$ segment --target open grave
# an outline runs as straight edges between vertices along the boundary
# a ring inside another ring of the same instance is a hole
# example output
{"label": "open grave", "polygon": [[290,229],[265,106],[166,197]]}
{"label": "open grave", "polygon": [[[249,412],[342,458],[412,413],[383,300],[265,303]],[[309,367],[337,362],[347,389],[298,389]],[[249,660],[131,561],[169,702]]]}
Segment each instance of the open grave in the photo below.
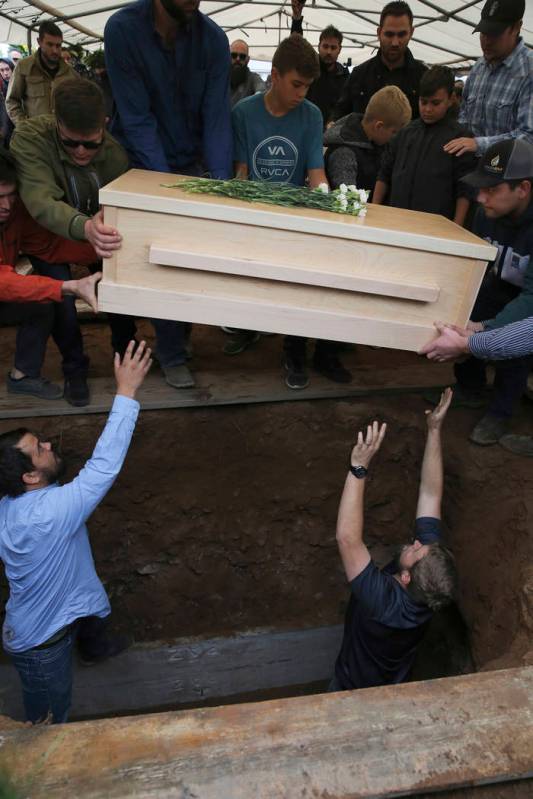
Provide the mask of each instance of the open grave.
{"label": "open grave", "polygon": [[[354,373],[354,385],[370,386],[373,371],[390,376],[365,396],[330,399],[272,402],[148,411],[142,414],[122,474],[89,523],[96,566],[112,601],[114,629],[134,636],[133,649],[101,666],[76,669],[72,719],[106,719],[66,727],[68,741],[54,729],[4,731],[0,760],[22,778],[25,758],[37,776],[29,795],[78,796],[245,796],[242,782],[222,782],[234,773],[255,786],[252,764],[264,775],[270,763],[272,783],[264,782],[256,796],[424,796],[426,791],[461,787],[441,795],[485,799],[520,799],[533,794],[532,692],[533,582],[532,552],[533,474],[530,460],[517,458],[498,447],[478,448],[466,439],[480,412],[451,410],[444,432],[445,492],[442,518],[462,576],[458,607],[437,615],[415,667],[414,682],[402,687],[323,696],[335,660],[348,593],[335,540],[335,521],[349,447],[358,428],[374,418],[389,422],[387,439],[373,467],[366,498],[366,540],[377,563],[384,564],[411,535],[424,437],[424,401],[419,391],[397,389],[451,382],[451,369],[432,366],[407,353],[357,347],[342,356]],[[194,369],[249,375],[265,371],[281,384],[280,337],[262,338],[256,347],[233,360],[219,354],[225,338],[218,329],[197,327],[193,332]],[[104,414],[26,418],[23,423],[45,437],[58,435],[73,475],[88,457],[105,420]],[[311,769],[308,781],[285,782],[301,730],[301,756],[319,764],[335,763],[338,793],[318,792],[318,775]],[[102,380],[111,371],[107,328],[93,323],[84,329],[92,362],[90,377]],[[19,685],[14,671],[4,658],[0,664],[0,712],[20,719]],[[360,724],[375,743],[342,752],[334,747]],[[524,402],[514,422],[515,430],[533,433],[532,406]],[[217,764],[219,784],[194,782],[207,763]],[[447,745],[449,768],[432,772],[431,754]],[[13,353],[13,332],[2,329],[4,372]],[[343,758],[365,758],[365,781],[354,766],[346,771]],[[58,360],[51,346],[46,375],[59,380]],[[382,756],[384,780],[376,783],[374,765]],[[2,431],[21,423],[8,419],[0,422]],[[507,784],[465,788],[498,779]],[[158,741],[158,754],[149,753],[149,742]],[[469,769],[462,766],[465,752],[470,754]],[[343,789],[353,779],[352,793]]]}

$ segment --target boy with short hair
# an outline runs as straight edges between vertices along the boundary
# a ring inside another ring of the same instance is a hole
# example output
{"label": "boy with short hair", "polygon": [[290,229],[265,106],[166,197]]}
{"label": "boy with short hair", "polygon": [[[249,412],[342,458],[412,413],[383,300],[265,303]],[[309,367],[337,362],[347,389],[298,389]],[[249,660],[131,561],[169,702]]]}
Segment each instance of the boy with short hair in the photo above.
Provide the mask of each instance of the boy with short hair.
{"label": "boy with short hair", "polygon": [[275,52],[272,63],[272,87],[266,94],[258,94],[244,99],[236,105],[232,113],[235,168],[236,177],[246,179],[301,185],[308,179],[310,188],[314,188],[326,180],[324,171],[322,149],[322,121],[319,109],[305,99],[308,89],[319,74],[318,56],[310,44],[301,36],[294,34],[282,42]]}
{"label": "boy with short hair", "polygon": [[442,148],[451,139],[469,134],[455,119],[450,112],[454,87],[454,74],[449,68],[437,65],[426,72],[421,79],[419,105],[420,118],[413,121],[391,139],[383,157],[372,201],[377,204],[387,203],[391,206],[444,215],[460,225],[464,224],[469,205],[469,191],[461,182],[462,177],[475,168],[475,157],[470,153],[457,157],[449,154]]}
{"label": "boy with short hair", "polygon": [[[298,34],[293,34],[279,44],[272,61],[272,85],[268,92],[243,99],[232,111],[234,145],[235,173],[237,178],[303,186],[307,179],[310,189],[327,182],[324,168],[322,145],[322,117],[318,108],[305,99],[308,89],[320,73],[318,55],[310,44]],[[306,367],[306,338],[287,336],[284,341],[284,364],[287,371],[286,384],[291,389],[305,389],[309,383]],[[340,382],[349,382],[352,376],[341,364],[336,353],[339,346],[334,342],[317,341],[314,356],[314,368],[328,378]],[[250,331],[240,331],[237,337],[224,350],[229,354],[235,354],[244,350],[248,344],[257,340],[257,334]]]}
{"label": "boy with short hair", "polygon": [[324,132],[324,145],[328,147],[325,155],[326,173],[332,188],[337,188],[343,183],[373,192],[384,147],[397,132],[411,121],[412,111],[408,100],[404,93],[396,86],[386,86],[374,94],[368,104],[364,115],[355,112],[342,117]]}

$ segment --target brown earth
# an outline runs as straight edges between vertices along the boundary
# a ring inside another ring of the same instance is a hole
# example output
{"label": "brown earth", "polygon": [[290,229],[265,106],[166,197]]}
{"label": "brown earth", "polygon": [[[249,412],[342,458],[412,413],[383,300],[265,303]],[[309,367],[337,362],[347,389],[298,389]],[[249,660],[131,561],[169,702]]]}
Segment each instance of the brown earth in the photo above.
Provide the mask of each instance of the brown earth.
{"label": "brown earth", "polygon": [[[357,429],[374,417],[389,422],[386,444],[371,470],[366,502],[366,540],[380,562],[411,535],[424,433],[424,410],[428,407],[420,395],[411,394],[344,400],[309,401],[146,412],[142,414],[123,471],[108,496],[94,514],[89,525],[97,569],[111,597],[115,627],[132,632],[137,641],[222,634],[265,627],[290,629],[340,623],[348,594],[335,544],[335,520],[349,446]],[[532,543],[533,473],[531,460],[518,458],[498,447],[478,448],[466,439],[480,413],[456,409],[450,413],[445,432],[446,485],[443,517],[461,574],[460,606],[470,630],[476,667],[513,666],[533,662]],[[256,349],[231,360],[219,353],[225,338],[218,329],[197,327],[193,333],[197,369],[277,368],[281,344],[280,337],[262,339]],[[105,420],[104,416],[81,415],[24,420],[43,437],[59,437],[73,475],[88,457]],[[344,356],[348,365],[390,366],[392,387],[395,369],[420,363],[416,355],[360,347]],[[93,376],[108,375],[111,367],[107,327],[95,322],[84,327]],[[533,409],[525,401],[514,422],[515,429],[533,433]],[[14,343],[13,330],[0,330],[4,373],[11,363]],[[59,379],[59,361],[52,345],[44,373]],[[0,422],[1,432],[20,423],[9,420]],[[2,600],[8,595],[3,582]]]}

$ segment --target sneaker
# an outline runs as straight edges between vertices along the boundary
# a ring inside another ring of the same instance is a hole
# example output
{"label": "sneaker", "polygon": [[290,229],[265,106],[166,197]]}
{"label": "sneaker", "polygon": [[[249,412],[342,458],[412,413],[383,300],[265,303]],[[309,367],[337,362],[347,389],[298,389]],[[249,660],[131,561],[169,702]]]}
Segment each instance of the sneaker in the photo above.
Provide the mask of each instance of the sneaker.
{"label": "sneaker", "polygon": [[80,651],[79,656],[81,664],[88,667],[95,665],[108,659],[114,657],[128,649],[132,644],[132,637],[125,635],[118,635],[106,638],[106,646],[102,652],[95,656]]}
{"label": "sneaker", "polygon": [[287,372],[285,383],[290,389],[297,390],[305,389],[309,384],[309,380],[304,360],[302,359],[285,354],[284,359],[284,365]]}
{"label": "sneaker", "polygon": [[533,436],[510,434],[506,434],[500,438],[498,442],[501,447],[514,454],[529,457],[533,457]]}
{"label": "sneaker", "polygon": [[472,431],[469,437],[470,441],[481,446],[489,446],[498,443],[501,437],[505,435],[508,429],[509,421],[507,418],[498,417],[488,413],[478,422]]}
{"label": "sneaker", "polygon": [[253,331],[238,331],[236,335],[232,338],[224,345],[223,350],[224,354],[229,355],[236,355],[241,353],[258,342],[260,338],[260,333]]}
{"label": "sneaker", "polygon": [[[456,383],[453,387],[453,396],[451,404],[451,408],[458,408],[462,407],[474,409],[478,409],[483,408],[486,404],[486,392],[483,390],[468,390]],[[442,393],[442,390],[431,390],[423,393],[423,397],[427,402],[435,406],[439,404]]]}
{"label": "sneaker", "polygon": [[313,368],[321,375],[334,382],[346,384],[352,382],[352,374],[344,367],[339,358],[335,355],[314,355],[313,362]]}
{"label": "sneaker", "polygon": [[83,407],[89,405],[90,393],[86,377],[82,375],[75,375],[65,379],[64,388],[64,397],[69,404],[76,407]]}
{"label": "sneaker", "polygon": [[6,385],[8,393],[26,394],[46,400],[53,400],[61,398],[63,394],[61,387],[41,377],[33,378],[26,376],[19,379],[12,378],[8,373],[6,380]]}
{"label": "sneaker", "polygon": [[190,369],[184,364],[170,367],[163,367],[163,371],[167,384],[175,388],[180,389],[191,388],[195,386],[195,381]]}

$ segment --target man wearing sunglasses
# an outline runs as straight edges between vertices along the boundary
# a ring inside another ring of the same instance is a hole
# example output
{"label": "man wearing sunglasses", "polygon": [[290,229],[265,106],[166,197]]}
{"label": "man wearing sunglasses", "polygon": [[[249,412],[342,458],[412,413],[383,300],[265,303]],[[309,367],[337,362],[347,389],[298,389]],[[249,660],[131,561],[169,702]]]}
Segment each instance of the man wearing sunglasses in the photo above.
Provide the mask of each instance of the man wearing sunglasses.
{"label": "man wearing sunglasses", "polygon": [[230,81],[231,87],[231,107],[235,106],[240,100],[258,93],[264,92],[266,88],[265,84],[258,74],[250,71],[248,64],[250,60],[248,44],[242,40],[236,40],[230,45],[231,65]]}
{"label": "man wearing sunglasses", "polygon": [[[105,114],[103,97],[98,87],[90,81],[76,78],[59,84],[54,94],[56,115],[42,115],[19,124],[11,144],[11,151],[16,159],[21,199],[32,217],[43,227],[56,234],[75,241],[89,241],[99,257],[108,257],[122,244],[119,232],[105,224],[99,206],[98,194],[100,188],[126,171],[128,167],[128,159],[124,149],[105,131]],[[82,406],[90,402],[87,381],[88,359],[84,352],[82,338],[73,298],[67,297],[55,309],[53,336],[62,353],[65,379],[64,397],[71,405]],[[128,317],[110,316],[113,350],[123,354],[132,335],[132,320]],[[62,280],[70,279],[69,264],[49,264],[34,258],[31,263],[39,274]]]}

